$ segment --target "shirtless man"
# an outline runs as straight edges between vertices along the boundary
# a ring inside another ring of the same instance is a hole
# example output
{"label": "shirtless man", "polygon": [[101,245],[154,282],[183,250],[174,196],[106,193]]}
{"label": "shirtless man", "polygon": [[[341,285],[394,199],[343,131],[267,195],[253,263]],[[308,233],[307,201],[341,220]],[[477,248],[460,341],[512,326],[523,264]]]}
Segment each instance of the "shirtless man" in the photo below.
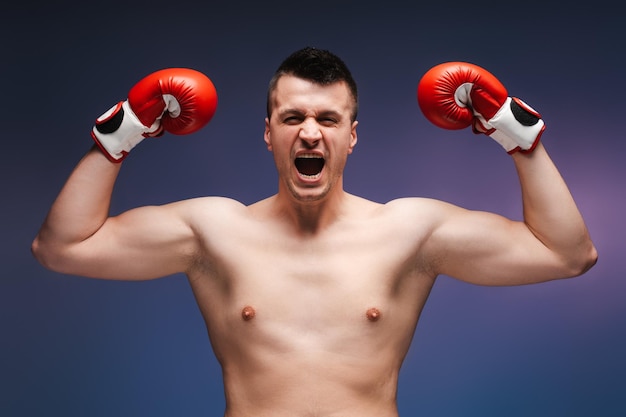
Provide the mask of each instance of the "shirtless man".
{"label": "shirtless man", "polygon": [[[524,221],[513,221],[491,213],[472,211],[427,198],[402,198],[382,205],[345,192],[342,181],[343,169],[357,142],[357,92],[353,79],[342,61],[327,51],[305,48],[286,58],[270,84],[264,139],[275,160],[279,176],[277,194],[248,206],[224,197],[197,198],[155,207],[140,207],[110,218],[109,203],[121,161],[140,138],[166,131],[183,134],[199,128],[211,118],[216,102],[212,87],[186,73],[173,75],[173,84],[197,81],[190,105],[176,87],[163,87],[163,100],[157,98],[159,114],[141,107],[141,101],[155,103],[145,86],[131,90],[128,101],[99,117],[93,135],[97,143],[78,164],[55,201],[32,247],[38,261],[52,270],[80,276],[122,280],[145,280],[185,272],[206,323],[213,349],[223,369],[227,417],[397,417],[396,395],[399,370],[410,344],[421,310],[439,273],[480,285],[521,285],[580,275],[594,265],[597,255],[580,214],[564,182],[539,140],[542,121],[531,139],[512,118],[499,122],[494,114],[486,115],[492,97],[506,98],[495,84],[468,86],[465,78],[453,91],[476,108],[456,104],[455,114],[439,117],[442,124],[455,122],[469,108],[475,131],[485,131],[507,149],[519,173],[523,197]],[[429,101],[423,90],[420,103],[432,121],[443,114],[441,105]],[[172,123],[184,115],[183,126]]]}

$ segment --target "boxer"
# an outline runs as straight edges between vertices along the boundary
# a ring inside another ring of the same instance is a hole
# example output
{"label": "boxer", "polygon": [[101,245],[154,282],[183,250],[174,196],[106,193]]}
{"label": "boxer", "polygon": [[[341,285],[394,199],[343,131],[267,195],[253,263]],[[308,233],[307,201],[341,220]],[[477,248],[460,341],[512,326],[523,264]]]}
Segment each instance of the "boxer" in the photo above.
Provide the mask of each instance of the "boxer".
{"label": "boxer", "polygon": [[96,144],[76,166],[57,198],[32,245],[34,255],[45,267],[64,273],[104,279],[141,280],[185,273],[209,332],[212,348],[222,367],[226,402],[225,417],[398,417],[396,397],[399,369],[408,351],[422,309],[438,275],[445,275],[478,285],[520,285],[578,276],[595,264],[597,252],[569,190],[542,144],[545,125],[538,113],[518,99],[510,98],[502,84],[484,69],[465,63],[447,63],[428,72],[418,85],[418,100],[426,119],[446,129],[468,128],[488,135],[503,146],[519,172],[524,208],[524,221],[510,220],[498,214],[468,209],[430,198],[403,197],[383,204],[348,193],[343,186],[343,169],[357,142],[357,86],[345,63],[329,51],[306,47],[285,58],[270,82],[263,138],[278,170],[278,191],[273,195],[249,205],[221,196],[199,197],[158,206],[138,207],[112,217],[108,206],[121,165],[132,162],[128,156],[145,137],[196,132],[212,119],[218,98],[210,80],[197,72],[175,68],[149,75],[130,90],[129,97],[98,117],[91,133]]}

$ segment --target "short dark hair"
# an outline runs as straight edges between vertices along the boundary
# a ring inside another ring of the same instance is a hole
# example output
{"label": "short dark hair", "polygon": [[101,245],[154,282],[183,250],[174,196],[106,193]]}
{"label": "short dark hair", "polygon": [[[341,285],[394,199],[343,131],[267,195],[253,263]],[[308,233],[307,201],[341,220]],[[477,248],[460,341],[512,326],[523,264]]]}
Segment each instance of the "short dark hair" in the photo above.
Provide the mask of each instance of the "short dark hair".
{"label": "short dark hair", "polygon": [[354,101],[354,108],[350,119],[355,122],[358,111],[358,97],[357,86],[350,71],[344,62],[336,55],[327,50],[310,47],[306,47],[294,52],[285,59],[278,68],[270,81],[267,96],[267,117],[270,117],[272,109],[271,96],[276,87],[278,80],[284,75],[290,75],[310,81],[320,85],[328,85],[340,82],[346,82]]}

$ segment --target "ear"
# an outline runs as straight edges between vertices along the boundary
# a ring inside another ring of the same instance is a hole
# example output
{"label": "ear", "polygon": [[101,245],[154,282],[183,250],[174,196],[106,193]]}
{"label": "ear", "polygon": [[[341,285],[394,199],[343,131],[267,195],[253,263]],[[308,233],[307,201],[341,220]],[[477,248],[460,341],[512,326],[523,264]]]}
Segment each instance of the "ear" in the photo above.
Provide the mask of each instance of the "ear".
{"label": "ear", "polygon": [[272,151],[271,139],[270,138],[270,126],[269,119],[265,117],[265,126],[264,137],[264,141],[266,144],[268,151]]}
{"label": "ear", "polygon": [[350,144],[348,150],[348,154],[352,153],[358,141],[357,133],[356,128],[358,124],[358,121],[354,121],[352,124],[351,131],[351,135]]}

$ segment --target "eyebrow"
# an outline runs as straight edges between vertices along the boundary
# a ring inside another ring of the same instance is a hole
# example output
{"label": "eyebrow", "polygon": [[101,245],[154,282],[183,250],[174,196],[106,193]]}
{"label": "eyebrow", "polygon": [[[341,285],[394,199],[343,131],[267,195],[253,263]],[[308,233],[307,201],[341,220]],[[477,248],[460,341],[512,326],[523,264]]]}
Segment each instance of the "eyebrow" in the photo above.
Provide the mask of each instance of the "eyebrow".
{"label": "eyebrow", "polygon": [[[334,110],[325,110],[318,113],[317,118],[322,117],[326,117],[330,116],[338,118],[342,118],[342,114],[338,111]],[[288,108],[278,113],[278,116],[284,116],[290,114],[300,115],[304,115],[305,112],[302,111],[294,108]]]}

